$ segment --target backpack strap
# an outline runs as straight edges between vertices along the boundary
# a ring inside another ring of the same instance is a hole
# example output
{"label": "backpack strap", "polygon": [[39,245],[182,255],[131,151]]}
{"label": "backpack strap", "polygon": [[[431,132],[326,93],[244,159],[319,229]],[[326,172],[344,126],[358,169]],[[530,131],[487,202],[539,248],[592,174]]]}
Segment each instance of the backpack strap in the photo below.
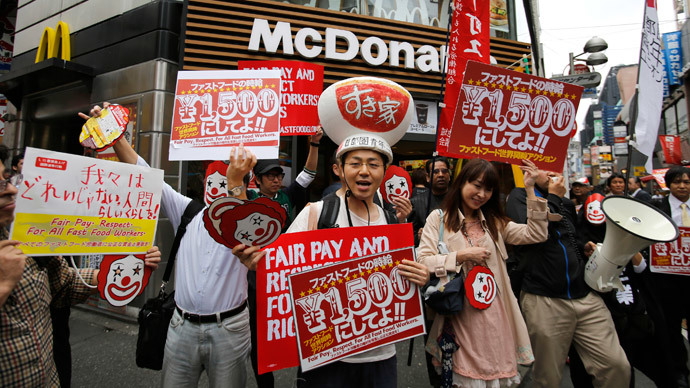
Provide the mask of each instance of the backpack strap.
{"label": "backpack strap", "polygon": [[326,229],[335,228],[340,204],[340,199],[335,193],[331,193],[322,199],[323,203],[322,209],[318,221],[317,225],[317,229]]}
{"label": "backpack strap", "polygon": [[180,245],[180,241],[186,232],[186,228],[189,223],[205,206],[205,205],[192,199],[181,216],[181,220],[176,232],[169,256],[168,262],[166,265],[166,269],[162,279],[162,287],[163,289],[170,278],[174,264],[175,258]]}
{"label": "backpack strap", "polygon": [[384,215],[388,224],[395,224],[399,223],[399,221],[395,213],[395,212],[385,209],[383,209]]}

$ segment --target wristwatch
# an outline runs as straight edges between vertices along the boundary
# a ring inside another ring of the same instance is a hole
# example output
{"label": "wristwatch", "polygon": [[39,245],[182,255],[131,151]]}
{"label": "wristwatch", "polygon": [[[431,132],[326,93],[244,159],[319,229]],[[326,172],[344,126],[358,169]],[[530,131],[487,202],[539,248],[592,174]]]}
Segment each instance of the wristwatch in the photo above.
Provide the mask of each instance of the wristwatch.
{"label": "wristwatch", "polygon": [[237,197],[241,194],[244,189],[244,185],[241,185],[228,189],[229,194],[235,197]]}

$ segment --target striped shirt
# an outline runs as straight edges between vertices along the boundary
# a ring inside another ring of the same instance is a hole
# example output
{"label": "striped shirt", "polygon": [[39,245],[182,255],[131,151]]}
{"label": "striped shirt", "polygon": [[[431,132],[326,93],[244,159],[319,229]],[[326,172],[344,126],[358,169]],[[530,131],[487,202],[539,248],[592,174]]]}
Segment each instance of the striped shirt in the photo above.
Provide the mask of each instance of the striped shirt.
{"label": "striped shirt", "polygon": [[[27,258],[23,275],[0,310],[0,385],[14,387],[58,387],[59,382],[53,358],[52,339],[52,329],[49,306],[61,307],[83,302],[92,291],[79,280],[75,270],[69,267],[65,260],[46,258]],[[85,269],[80,272],[85,281],[90,284],[94,283],[95,270]]]}

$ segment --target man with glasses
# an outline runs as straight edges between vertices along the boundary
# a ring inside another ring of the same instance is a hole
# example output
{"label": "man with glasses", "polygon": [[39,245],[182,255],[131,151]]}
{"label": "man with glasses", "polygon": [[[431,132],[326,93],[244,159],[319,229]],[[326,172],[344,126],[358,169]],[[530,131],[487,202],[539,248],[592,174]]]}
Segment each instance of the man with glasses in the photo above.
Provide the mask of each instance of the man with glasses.
{"label": "man with glasses", "polygon": [[[652,279],[659,293],[663,297],[659,299],[666,319],[666,328],[659,328],[669,333],[670,341],[670,347],[669,352],[673,361],[674,377],[678,387],[688,387],[688,354],[681,331],[681,323],[683,319],[690,320],[690,278],[681,275],[657,273],[652,273]],[[670,216],[678,226],[690,227],[690,169],[686,167],[674,166],[665,173],[665,181],[670,190],[670,195],[660,200],[656,200],[652,203],[666,214]],[[688,247],[684,246],[682,251],[686,251]]]}
{"label": "man with glasses", "polygon": [[[292,214],[293,208],[301,209],[306,203],[306,189],[315,178],[318,159],[318,148],[324,132],[320,127],[310,140],[310,146],[306,164],[294,182],[288,187],[282,189],[282,181],[285,175],[278,159],[258,160],[253,169],[256,183],[260,191],[247,190],[247,198],[252,200],[262,196],[270,198],[276,201],[286,210],[287,216],[284,230],[288,228],[292,220]],[[271,372],[262,375],[258,375],[257,360],[257,346],[256,289],[256,271],[248,271],[247,275],[248,285],[248,300],[250,312],[250,321],[252,346],[251,351],[251,360],[257,382],[258,388],[272,388],[274,384],[274,378]]]}
{"label": "man with glasses", "polygon": [[410,198],[413,209],[408,217],[408,221],[412,222],[415,242],[415,246],[419,246],[419,241],[421,234],[421,230],[425,223],[427,217],[430,212],[438,208],[448,192],[450,184],[450,165],[448,159],[444,157],[431,158],[426,164],[427,180],[431,189],[431,193],[425,190],[418,193]]}

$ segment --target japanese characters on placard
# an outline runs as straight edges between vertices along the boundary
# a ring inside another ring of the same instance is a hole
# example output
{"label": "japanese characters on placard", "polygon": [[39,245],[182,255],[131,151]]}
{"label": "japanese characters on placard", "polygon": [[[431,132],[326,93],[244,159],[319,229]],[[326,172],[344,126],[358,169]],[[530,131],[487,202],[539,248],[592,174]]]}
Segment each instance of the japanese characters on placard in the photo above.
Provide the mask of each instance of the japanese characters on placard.
{"label": "japanese characters on placard", "polygon": [[371,349],[425,333],[419,288],[400,275],[397,265],[404,259],[415,260],[414,246],[402,249],[339,263],[289,276],[290,290],[293,303],[292,309],[296,326],[301,366],[304,371]]}
{"label": "japanese characters on placard", "polygon": [[227,159],[227,147],[242,144],[250,148],[260,159],[277,158],[280,129],[280,72],[273,70],[239,70],[237,71],[182,71],[178,73],[170,146],[170,160],[220,160]]}
{"label": "japanese characters on placard", "polygon": [[490,63],[490,32],[489,1],[459,0],[454,0],[446,74],[446,80],[444,100],[445,108],[442,109],[440,114],[436,149],[441,156],[454,156],[447,153],[451,131],[451,126],[459,95],[464,71],[468,60]]}
{"label": "japanese characters on placard", "polygon": [[238,70],[279,70],[281,75],[280,136],[297,135],[309,135],[315,133],[318,128],[319,122],[317,109],[319,96],[323,90],[323,66],[313,63],[297,61],[238,61]]}
{"label": "japanese characters on placard", "polygon": [[583,91],[582,87],[503,69],[493,66],[471,61],[467,66],[453,123],[448,151],[451,156],[462,158],[482,158],[488,160],[519,164],[522,159],[532,160],[539,168],[554,171],[562,171],[571,134],[575,129],[576,110]]}
{"label": "japanese characters on placard", "polygon": [[676,240],[668,243],[655,243],[650,248],[651,252],[650,259],[650,270],[653,272],[683,275],[690,275],[690,227],[679,226],[680,237]]}
{"label": "japanese characters on placard", "polygon": [[101,160],[28,147],[25,155],[23,172],[24,180],[18,188],[15,220],[11,232],[11,238],[22,242],[22,249],[26,254],[35,255],[116,253],[144,253],[152,246],[159,214],[163,179],[163,170]]}
{"label": "japanese characters on placard", "polygon": [[257,314],[259,318],[257,328],[258,350],[258,366],[259,374],[299,365],[299,358],[291,300],[288,282],[288,276],[295,273],[354,258],[377,254],[414,245],[411,223],[379,226],[346,228],[340,228],[334,236],[333,230],[327,229],[296,233],[283,234],[273,243],[265,248],[266,256],[257,269]]}

